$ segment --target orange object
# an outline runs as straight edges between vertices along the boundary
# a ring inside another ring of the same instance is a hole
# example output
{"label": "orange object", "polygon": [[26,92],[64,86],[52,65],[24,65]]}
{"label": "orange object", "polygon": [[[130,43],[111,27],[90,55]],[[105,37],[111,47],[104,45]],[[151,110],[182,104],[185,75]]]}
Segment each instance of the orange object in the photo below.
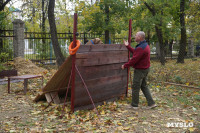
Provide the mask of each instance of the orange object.
{"label": "orange object", "polygon": [[80,41],[78,40],[76,40],[76,47],[74,48],[72,48],[73,42],[70,43],[69,48],[69,54],[72,55],[76,54],[76,53],[80,46]]}

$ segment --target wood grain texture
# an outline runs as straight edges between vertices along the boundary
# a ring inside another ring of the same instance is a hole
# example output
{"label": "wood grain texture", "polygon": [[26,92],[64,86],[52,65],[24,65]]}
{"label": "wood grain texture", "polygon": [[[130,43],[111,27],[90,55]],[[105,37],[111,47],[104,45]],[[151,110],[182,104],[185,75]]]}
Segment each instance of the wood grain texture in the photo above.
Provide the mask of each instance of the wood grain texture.
{"label": "wood grain texture", "polygon": [[122,44],[108,44],[104,45],[100,44],[95,44],[97,45],[81,45],[78,51],[77,52],[77,53],[92,52],[98,52],[113,51],[119,51],[123,50],[121,51],[126,50],[127,52],[127,48]]}
{"label": "wood grain texture", "polygon": [[92,103],[90,97],[91,96],[95,104],[98,103],[102,103],[102,101],[106,101],[110,99],[117,98],[126,93],[127,83],[127,70],[123,70],[121,69],[121,65],[122,65],[128,61],[128,52],[125,46],[121,45],[89,45],[85,47],[80,47],[76,57],[76,65],[81,74],[82,77],[88,89],[89,93],[89,95],[82,81],[77,72],[76,71],[75,90],[75,110],[79,108],[84,108],[91,107]]}

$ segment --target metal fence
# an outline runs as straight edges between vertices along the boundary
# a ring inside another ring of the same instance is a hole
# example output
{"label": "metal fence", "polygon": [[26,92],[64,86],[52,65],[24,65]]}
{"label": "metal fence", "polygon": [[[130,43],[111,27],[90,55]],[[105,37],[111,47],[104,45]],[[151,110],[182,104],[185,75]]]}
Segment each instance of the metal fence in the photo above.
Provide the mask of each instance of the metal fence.
{"label": "metal fence", "polygon": [[13,40],[14,34],[13,30],[0,30],[0,62],[7,62],[5,61],[12,60],[13,58]]}
{"label": "metal fence", "polygon": [[[51,34],[49,33],[28,32],[24,32],[25,45],[24,54],[25,58],[36,62],[48,64],[46,63],[54,63],[55,61],[55,56],[51,40]],[[4,62],[9,60],[13,60],[13,40],[14,34],[13,30],[0,30],[0,62]],[[66,58],[68,55],[68,47],[70,43],[73,39],[73,33],[58,33],[57,35],[59,44],[61,48],[61,51]],[[77,35],[77,39],[81,41],[82,45],[84,45],[87,41],[96,38],[100,38],[104,43],[105,41],[105,34],[84,33],[80,33],[78,34]],[[166,48],[165,53],[165,58],[169,58],[174,59],[172,58],[177,58],[178,54],[178,45],[176,44],[173,49]],[[156,50],[156,46],[152,46],[154,47],[151,47],[151,58],[154,59],[159,59],[159,56]],[[116,44],[122,44],[124,38],[112,38],[109,43]],[[200,47],[197,43],[193,46],[194,52],[194,56],[200,56]],[[185,54],[186,58],[189,57],[187,52]]]}
{"label": "metal fence", "polygon": [[[51,40],[51,34],[49,33],[45,33],[29,32],[25,32],[25,58],[33,61],[48,64],[46,63],[51,63],[55,62],[55,57],[53,48]],[[71,42],[72,42],[73,38],[73,33],[58,33],[57,35],[59,44],[61,49],[62,54],[66,57],[68,56],[68,47]],[[103,34],[98,35],[100,34],[83,33],[79,33],[78,35],[77,33],[77,39],[81,41],[82,45],[84,45],[88,40],[96,38],[99,38],[103,40],[104,37],[105,39],[105,35]]]}

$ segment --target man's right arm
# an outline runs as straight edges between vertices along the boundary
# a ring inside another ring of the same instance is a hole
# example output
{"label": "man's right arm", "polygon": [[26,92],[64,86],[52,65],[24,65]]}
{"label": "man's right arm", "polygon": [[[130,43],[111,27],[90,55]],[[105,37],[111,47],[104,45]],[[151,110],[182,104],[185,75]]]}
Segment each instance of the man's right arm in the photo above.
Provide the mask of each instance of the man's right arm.
{"label": "man's right arm", "polygon": [[133,53],[135,49],[133,48],[129,45],[127,46],[126,46],[128,50],[132,53]]}
{"label": "man's right arm", "polygon": [[129,45],[128,41],[123,40],[124,44],[131,53],[133,53],[135,49],[133,48]]}

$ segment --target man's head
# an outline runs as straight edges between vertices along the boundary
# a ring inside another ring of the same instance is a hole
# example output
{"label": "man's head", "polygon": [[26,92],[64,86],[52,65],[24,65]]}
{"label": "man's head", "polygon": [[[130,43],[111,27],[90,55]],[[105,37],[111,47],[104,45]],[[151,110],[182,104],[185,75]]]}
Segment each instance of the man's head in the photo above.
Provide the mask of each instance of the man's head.
{"label": "man's head", "polygon": [[140,43],[140,42],[145,40],[145,33],[142,31],[140,31],[136,33],[135,37],[135,41],[138,43]]}

